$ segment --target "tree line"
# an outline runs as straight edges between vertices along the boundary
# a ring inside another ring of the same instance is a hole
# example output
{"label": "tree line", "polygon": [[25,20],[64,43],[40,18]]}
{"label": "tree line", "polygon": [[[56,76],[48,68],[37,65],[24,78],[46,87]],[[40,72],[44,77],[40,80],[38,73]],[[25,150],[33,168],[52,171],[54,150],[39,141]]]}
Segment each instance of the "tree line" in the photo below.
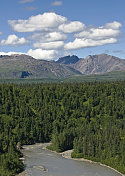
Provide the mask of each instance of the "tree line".
{"label": "tree line", "polygon": [[70,149],[75,149],[71,157],[81,157],[104,163],[118,170],[123,173],[125,173],[125,81],[119,81],[117,82],[107,82],[77,83],[45,84],[1,84],[0,87],[0,172],[2,176],[11,176],[22,171],[24,167],[23,163],[19,159],[22,155],[20,151],[17,147],[17,143],[26,144],[33,144],[37,142],[47,142],[52,141],[51,149],[60,152]]}

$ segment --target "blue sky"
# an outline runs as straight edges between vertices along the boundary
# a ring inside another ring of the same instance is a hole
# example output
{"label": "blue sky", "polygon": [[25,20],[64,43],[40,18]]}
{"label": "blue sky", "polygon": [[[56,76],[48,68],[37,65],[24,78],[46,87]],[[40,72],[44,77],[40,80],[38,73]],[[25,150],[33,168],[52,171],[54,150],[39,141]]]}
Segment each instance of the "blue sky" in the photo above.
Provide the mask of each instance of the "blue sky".
{"label": "blue sky", "polygon": [[124,10],[125,4],[125,0],[64,0],[60,1],[46,0],[5,0],[0,2],[0,54],[23,53],[30,55],[38,59],[43,59],[52,60],[65,55],[73,54],[83,58],[89,55],[105,53],[119,57],[125,59],[125,15]]}

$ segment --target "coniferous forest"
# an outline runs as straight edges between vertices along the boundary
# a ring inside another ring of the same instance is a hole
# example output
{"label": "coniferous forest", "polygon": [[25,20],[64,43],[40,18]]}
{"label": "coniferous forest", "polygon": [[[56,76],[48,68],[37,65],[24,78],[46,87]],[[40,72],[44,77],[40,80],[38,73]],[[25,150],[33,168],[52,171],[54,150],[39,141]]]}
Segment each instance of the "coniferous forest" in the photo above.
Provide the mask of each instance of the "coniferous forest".
{"label": "coniferous forest", "polygon": [[114,168],[123,173],[125,173],[125,82],[119,81],[120,82],[84,83],[41,84],[0,84],[0,172],[1,176],[12,176],[22,171],[24,166],[19,159],[22,155],[20,151],[17,148],[17,143],[26,144],[33,144],[37,142],[47,142],[52,141],[50,148],[59,152],[74,148],[74,151],[71,157],[81,157],[106,164]]}

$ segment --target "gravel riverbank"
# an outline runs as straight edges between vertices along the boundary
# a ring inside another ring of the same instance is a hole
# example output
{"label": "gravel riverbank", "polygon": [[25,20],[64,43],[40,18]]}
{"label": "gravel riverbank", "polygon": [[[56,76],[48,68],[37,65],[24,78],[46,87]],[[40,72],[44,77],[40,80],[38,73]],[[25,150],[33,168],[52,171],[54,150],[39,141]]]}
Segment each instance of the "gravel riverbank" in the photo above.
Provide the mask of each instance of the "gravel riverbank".
{"label": "gravel riverbank", "polygon": [[97,163],[105,167],[107,167],[111,169],[120,174],[122,175],[120,176],[125,176],[125,175],[121,173],[115,169],[111,167],[104,164],[99,163],[101,162],[96,162],[82,158],[72,158],[71,156],[71,152],[72,154],[73,150],[68,150],[59,154],[63,155],[61,156],[68,159],[71,159],[76,160],[83,161],[91,163]]}
{"label": "gravel riverbank", "polygon": [[[56,153],[60,155],[65,158],[75,160],[87,162],[92,163],[98,163],[96,162],[82,158],[79,159],[75,158],[71,158],[71,153],[74,151],[72,150],[67,150],[67,151],[60,153],[54,152],[56,151],[50,151]],[[38,144],[34,144],[41,147],[42,149],[47,150],[48,150],[46,147],[51,144],[49,143],[42,143]],[[124,174],[122,174],[113,168],[112,168],[109,166],[102,164],[98,162],[99,165],[110,168],[111,169],[120,174],[122,175],[120,176],[125,176]],[[24,170],[23,172],[15,176],[27,176],[27,172]],[[23,146],[22,153],[23,151],[23,150],[27,150],[28,148],[28,146],[27,145]],[[24,160],[23,160],[25,164],[25,155],[24,157]]]}

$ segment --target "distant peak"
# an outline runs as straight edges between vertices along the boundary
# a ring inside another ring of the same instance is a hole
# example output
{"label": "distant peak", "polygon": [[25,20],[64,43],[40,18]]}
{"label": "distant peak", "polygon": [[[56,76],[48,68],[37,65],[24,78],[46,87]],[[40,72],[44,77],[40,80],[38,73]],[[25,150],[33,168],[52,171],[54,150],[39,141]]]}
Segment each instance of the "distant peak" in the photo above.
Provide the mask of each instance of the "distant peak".
{"label": "distant peak", "polygon": [[103,56],[104,57],[108,57],[112,56],[105,53],[100,53],[102,54],[89,55],[85,58],[88,59],[94,59],[94,58]]}
{"label": "distant peak", "polygon": [[22,59],[20,60],[24,59],[25,60],[30,59],[34,59],[34,58],[28,55],[24,54],[12,54],[10,55],[1,55],[0,58],[4,58],[8,59],[6,58],[13,60],[17,60]]}
{"label": "distant peak", "polygon": [[85,58],[88,59],[93,59],[94,55],[89,55]]}
{"label": "distant peak", "polygon": [[75,55],[71,55],[73,56],[67,55],[69,56],[65,56],[60,58],[55,62],[62,64],[74,64],[79,61],[79,58]]}

